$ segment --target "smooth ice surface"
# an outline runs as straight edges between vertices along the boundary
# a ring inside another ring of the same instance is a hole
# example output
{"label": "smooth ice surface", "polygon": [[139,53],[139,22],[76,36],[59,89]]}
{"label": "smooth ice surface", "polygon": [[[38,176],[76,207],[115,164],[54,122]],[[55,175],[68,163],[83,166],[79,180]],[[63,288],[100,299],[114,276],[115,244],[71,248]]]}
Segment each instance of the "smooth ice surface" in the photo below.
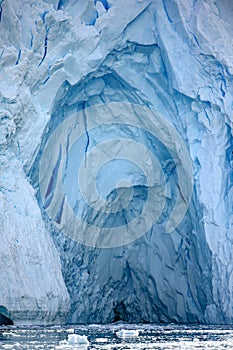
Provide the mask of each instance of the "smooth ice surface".
{"label": "smooth ice surface", "polygon": [[[180,322],[233,323],[232,200],[232,183],[233,37],[232,15],[233,5],[231,1],[105,0],[100,1],[46,0],[0,1],[0,267],[0,305],[6,308],[14,322],[39,324],[59,322],[82,323],[103,323],[122,320],[128,322]],[[142,219],[130,235],[137,233],[137,239],[128,244],[102,249],[95,246],[95,232],[89,225],[109,230],[127,225],[142,213],[148,198],[154,198],[154,207],[161,215],[140,237]],[[118,104],[119,110],[124,103],[154,110],[154,124],[151,115],[136,115],[138,123],[129,126],[124,123],[125,108],[118,114],[122,119],[120,124],[112,122],[116,116],[114,109],[109,109],[108,120],[110,125],[103,125],[103,115],[88,116],[87,107],[107,109],[112,102]],[[167,234],[167,225],[178,198],[189,207],[187,213],[171,232]],[[78,232],[84,239],[88,229],[94,244],[83,245],[70,234],[78,227],[68,214],[68,205],[84,225]],[[100,150],[112,158],[124,151],[132,161],[125,163],[124,157],[103,163],[99,169],[91,167],[106,158],[96,154],[98,143],[105,147]],[[69,126],[53,138],[63,121],[67,123],[78,114],[76,130],[83,133],[75,143]],[[192,172],[187,158],[182,156],[184,148],[178,138],[182,139],[191,161]],[[157,123],[162,120],[163,140],[159,139]],[[190,171],[192,183],[191,202],[187,200],[190,193],[184,183],[190,184]],[[164,128],[165,122],[172,126],[173,134]],[[83,176],[80,183],[77,179],[79,167]],[[96,170],[96,186],[90,181]],[[150,120],[152,126],[150,131],[144,129]],[[89,129],[91,123],[95,123],[96,129]],[[137,142],[137,152],[131,150]],[[153,163],[151,153],[157,160]],[[169,136],[177,134],[174,140]]]}

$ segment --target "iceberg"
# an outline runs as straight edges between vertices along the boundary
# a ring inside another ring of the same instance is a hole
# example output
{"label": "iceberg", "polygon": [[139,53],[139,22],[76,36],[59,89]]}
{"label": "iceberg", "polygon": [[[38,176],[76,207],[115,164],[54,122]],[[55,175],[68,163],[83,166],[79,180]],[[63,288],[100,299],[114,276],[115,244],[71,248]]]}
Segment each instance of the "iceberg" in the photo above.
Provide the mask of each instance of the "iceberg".
{"label": "iceberg", "polygon": [[231,324],[233,319],[232,203],[233,189],[232,184],[233,140],[232,135],[233,83],[233,30],[232,21],[233,5],[230,1],[158,0],[101,0],[13,0],[0,2],[0,241],[0,303],[14,324],[91,323],[127,322],[226,323]]}

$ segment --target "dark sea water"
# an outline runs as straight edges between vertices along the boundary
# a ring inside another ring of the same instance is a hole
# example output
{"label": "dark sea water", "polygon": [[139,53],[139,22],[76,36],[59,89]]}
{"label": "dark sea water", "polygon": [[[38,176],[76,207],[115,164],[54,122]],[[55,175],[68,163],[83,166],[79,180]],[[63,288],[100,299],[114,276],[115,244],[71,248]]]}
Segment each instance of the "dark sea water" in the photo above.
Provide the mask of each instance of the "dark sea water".
{"label": "dark sea water", "polygon": [[[172,324],[168,325],[137,325],[116,324],[112,325],[91,325],[87,326],[51,327],[36,327],[18,328],[13,326],[7,327],[0,327],[0,349],[22,350],[31,349],[29,350],[40,349],[81,349],[85,350],[98,349],[170,349],[209,349],[213,350],[226,349],[233,349],[233,331],[232,327],[222,326],[192,326],[176,325]],[[77,344],[62,344],[68,337],[71,333],[88,336],[89,346]],[[116,333],[122,329],[135,330],[139,330],[138,334],[131,337],[123,337]]]}

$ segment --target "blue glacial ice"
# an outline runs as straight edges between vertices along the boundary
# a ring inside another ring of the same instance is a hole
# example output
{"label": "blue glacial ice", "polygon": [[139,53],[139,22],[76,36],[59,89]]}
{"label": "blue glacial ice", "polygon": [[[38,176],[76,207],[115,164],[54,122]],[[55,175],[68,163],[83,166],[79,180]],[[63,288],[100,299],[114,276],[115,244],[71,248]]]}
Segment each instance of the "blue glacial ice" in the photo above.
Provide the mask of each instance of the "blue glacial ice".
{"label": "blue glacial ice", "polygon": [[[160,0],[89,0],[14,0],[0,2],[0,229],[0,305],[6,309],[15,324],[87,323],[103,323],[119,321],[136,322],[174,322],[233,323],[232,200],[233,195],[232,184],[233,145],[232,130],[233,90],[233,30],[232,21],[233,5],[230,1]],[[166,228],[174,208],[178,208],[171,224],[171,232]],[[117,235],[123,232],[124,240],[119,242]]]}

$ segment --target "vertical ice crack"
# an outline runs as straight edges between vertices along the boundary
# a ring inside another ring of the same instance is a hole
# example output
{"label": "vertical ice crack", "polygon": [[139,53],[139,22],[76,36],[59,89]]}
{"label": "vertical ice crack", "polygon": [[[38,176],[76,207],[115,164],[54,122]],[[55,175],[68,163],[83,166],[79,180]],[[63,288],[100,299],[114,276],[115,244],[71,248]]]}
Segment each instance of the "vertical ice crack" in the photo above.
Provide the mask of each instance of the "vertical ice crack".
{"label": "vertical ice crack", "polygon": [[61,8],[64,4],[63,5],[64,1],[63,0],[59,0],[57,7],[57,10],[60,10]]}
{"label": "vertical ice crack", "polygon": [[46,25],[45,32],[44,47],[44,53],[42,58],[39,64],[38,63],[38,67],[42,64],[47,54],[48,40],[48,35],[49,29]]}
{"label": "vertical ice crack", "polygon": [[55,218],[55,221],[58,225],[59,223],[60,225],[61,221],[63,210],[65,199],[65,195],[63,198],[57,214]]}
{"label": "vertical ice crack", "polygon": [[197,46],[200,48],[200,45],[198,40],[197,37],[193,32],[189,31],[189,32],[192,36]]}
{"label": "vertical ice crack", "polygon": [[33,47],[33,43],[34,37],[35,36],[31,35],[30,45],[31,49]]}
{"label": "vertical ice crack", "polygon": [[165,13],[170,23],[174,23],[173,22],[171,18],[166,5],[166,1],[164,0],[162,0]]}
{"label": "vertical ice crack", "polygon": [[0,55],[0,60],[2,58],[5,50],[5,49],[4,47]]}
{"label": "vertical ice crack", "polygon": [[54,194],[54,190],[56,186],[57,182],[58,174],[61,161],[62,155],[62,150],[61,145],[60,145],[58,158],[54,168],[51,175],[50,179],[45,196],[45,201],[44,208],[46,209],[50,204],[53,198]]}
{"label": "vertical ice crack", "polygon": [[49,11],[45,11],[42,15],[41,13],[41,17],[45,26],[45,32],[44,47],[44,53],[42,58],[38,66],[39,67],[43,62],[47,54],[48,42],[48,38],[49,28],[45,23],[45,19],[46,15],[48,12]]}
{"label": "vertical ice crack", "polygon": [[65,165],[64,169],[65,169],[64,173],[63,182],[66,176],[67,176],[69,157],[69,150],[70,140],[70,136],[72,132],[72,131],[71,127],[68,132],[67,140],[65,150],[66,150]]}
{"label": "vertical ice crack", "polygon": [[226,87],[226,80],[224,76],[224,73],[220,73],[221,83],[220,88],[222,96],[223,97],[225,97]]}
{"label": "vertical ice crack", "polygon": [[17,65],[18,65],[20,60],[21,54],[21,49],[19,49],[16,63],[14,64]]}
{"label": "vertical ice crack", "polygon": [[2,5],[4,1],[5,0],[0,0],[0,23],[2,19],[2,14],[3,8],[2,10]]}
{"label": "vertical ice crack", "polygon": [[17,140],[18,156],[19,160],[21,156],[21,151],[19,141]]}
{"label": "vertical ice crack", "polygon": [[87,126],[87,117],[85,111],[85,102],[83,102],[83,110],[82,110],[83,112],[84,124],[86,136],[86,141],[87,139],[85,147],[85,168],[86,166],[86,155],[88,151],[89,143],[90,140],[88,131]]}

